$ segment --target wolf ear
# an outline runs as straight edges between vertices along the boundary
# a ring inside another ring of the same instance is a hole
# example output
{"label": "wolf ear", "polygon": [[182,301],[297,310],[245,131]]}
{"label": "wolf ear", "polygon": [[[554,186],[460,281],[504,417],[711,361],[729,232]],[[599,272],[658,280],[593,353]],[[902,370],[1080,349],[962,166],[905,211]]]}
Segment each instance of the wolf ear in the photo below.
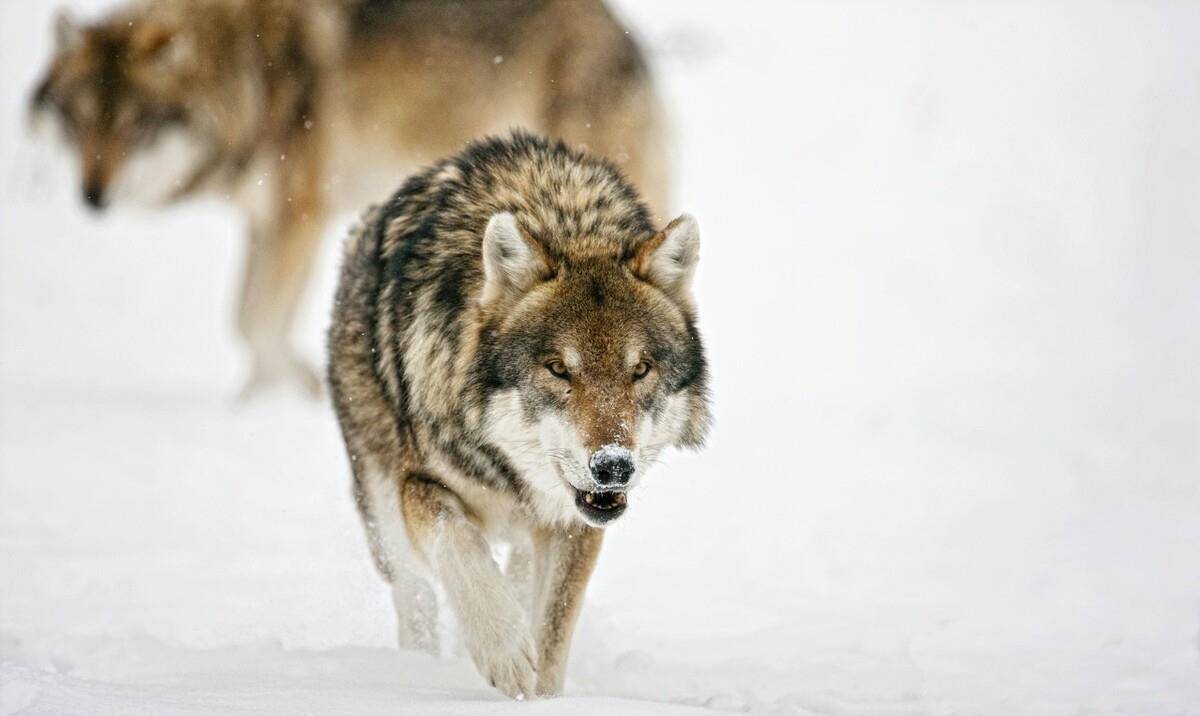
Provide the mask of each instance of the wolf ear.
{"label": "wolf ear", "polygon": [[66,52],[73,48],[83,36],[83,29],[74,19],[70,12],[65,9],[61,9],[56,12],[54,19],[54,34],[56,51],[60,53]]}
{"label": "wolf ear", "polygon": [[631,264],[634,273],[643,279],[657,286],[670,296],[688,305],[692,304],[691,283],[699,257],[699,234],[697,221],[690,214],[682,214],[663,229],[636,247]]}
{"label": "wolf ear", "polygon": [[130,40],[130,47],[133,57],[150,65],[160,65],[166,67],[172,67],[184,64],[193,59],[194,51],[193,40],[189,34],[178,28],[154,22],[145,22],[135,29]]}
{"label": "wolf ear", "polygon": [[520,294],[532,287],[547,268],[534,244],[522,234],[513,215],[507,211],[491,216],[483,235],[482,254],[485,281],[480,300],[483,305],[489,305],[502,298]]}

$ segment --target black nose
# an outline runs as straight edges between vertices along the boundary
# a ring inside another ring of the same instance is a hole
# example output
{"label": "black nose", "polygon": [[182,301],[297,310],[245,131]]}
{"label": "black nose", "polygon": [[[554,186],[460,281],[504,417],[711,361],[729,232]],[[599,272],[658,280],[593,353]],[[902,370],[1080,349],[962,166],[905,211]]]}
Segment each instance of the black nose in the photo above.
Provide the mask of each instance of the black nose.
{"label": "black nose", "polygon": [[84,185],[83,192],[83,198],[86,204],[94,210],[101,210],[105,205],[102,187],[97,183],[90,182]]}
{"label": "black nose", "polygon": [[609,446],[596,451],[588,462],[593,478],[597,484],[603,487],[623,487],[628,484],[634,472],[633,460],[630,451],[624,448]]}

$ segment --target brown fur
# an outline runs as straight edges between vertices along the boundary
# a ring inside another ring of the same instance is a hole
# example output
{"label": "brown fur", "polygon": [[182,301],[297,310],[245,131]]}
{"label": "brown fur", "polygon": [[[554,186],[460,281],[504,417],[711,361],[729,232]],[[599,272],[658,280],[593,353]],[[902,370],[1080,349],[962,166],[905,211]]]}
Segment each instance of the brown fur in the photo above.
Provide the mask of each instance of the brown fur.
{"label": "brown fur", "polygon": [[457,149],[474,136],[523,125],[607,156],[638,182],[657,210],[666,208],[666,168],[657,100],[640,50],[600,0],[159,0],[131,4],[86,28],[60,21],[56,55],[33,100],[36,108],[56,111],[80,157],[84,198],[101,207],[133,157],[145,156],[169,130],[183,130],[200,155],[177,169],[170,200],[211,192],[236,202],[246,213],[249,237],[236,328],[253,358],[247,393],[284,377],[316,388],[317,380],[294,356],[289,337],[296,308],[308,279],[321,234],[333,213],[379,199],[408,172]]}
{"label": "brown fur", "polygon": [[594,527],[580,527],[572,530],[537,530],[534,536],[537,559],[535,584],[539,586],[538,593],[534,595],[534,614],[539,615],[536,622],[538,651],[536,691],[538,695],[552,695],[562,692],[571,637],[582,607],[583,596],[599,555],[604,532]]}

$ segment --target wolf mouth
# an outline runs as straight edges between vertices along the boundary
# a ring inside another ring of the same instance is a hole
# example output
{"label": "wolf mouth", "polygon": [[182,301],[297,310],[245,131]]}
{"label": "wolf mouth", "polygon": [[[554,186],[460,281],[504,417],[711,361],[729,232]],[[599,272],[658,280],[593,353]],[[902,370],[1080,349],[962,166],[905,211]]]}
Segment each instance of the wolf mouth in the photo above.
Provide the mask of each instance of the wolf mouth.
{"label": "wolf mouth", "polygon": [[575,503],[578,509],[589,522],[600,525],[610,522],[621,516],[627,507],[627,494],[623,491],[608,491],[590,492],[575,489]]}

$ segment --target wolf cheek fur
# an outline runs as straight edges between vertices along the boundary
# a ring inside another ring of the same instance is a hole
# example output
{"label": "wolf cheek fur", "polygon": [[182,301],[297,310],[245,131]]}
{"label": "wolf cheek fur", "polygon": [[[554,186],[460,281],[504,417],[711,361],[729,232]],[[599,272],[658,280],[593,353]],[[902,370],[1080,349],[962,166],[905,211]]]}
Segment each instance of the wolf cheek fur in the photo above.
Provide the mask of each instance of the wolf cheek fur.
{"label": "wolf cheek fur", "polygon": [[[607,162],[520,132],[508,138],[485,140],[409,179],[386,204],[369,211],[346,245],[329,340],[329,378],[354,477],[354,491],[377,567],[393,586],[403,645],[437,649],[429,579],[441,582],[477,667],[487,680],[509,696],[559,693],[574,625],[606,525],[625,511],[632,490],[666,446],[700,447],[709,423],[706,362],[697,328],[690,280],[698,258],[698,228],[687,215],[657,231],[633,187]],[[510,541],[515,547],[506,575],[491,558],[488,539]]]}

